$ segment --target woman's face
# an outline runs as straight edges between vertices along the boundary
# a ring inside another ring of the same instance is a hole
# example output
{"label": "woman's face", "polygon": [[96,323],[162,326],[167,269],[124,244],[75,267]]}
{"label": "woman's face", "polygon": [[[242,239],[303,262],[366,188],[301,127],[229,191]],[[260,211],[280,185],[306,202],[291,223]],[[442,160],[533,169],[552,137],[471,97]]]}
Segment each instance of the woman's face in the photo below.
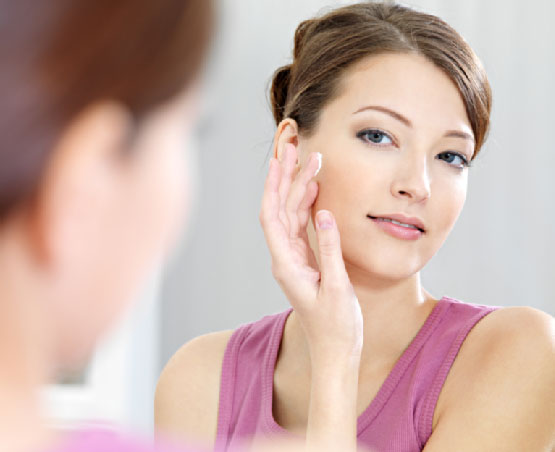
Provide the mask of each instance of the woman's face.
{"label": "woman's face", "polygon": [[[321,152],[322,168],[316,179],[319,184],[319,194],[312,212],[327,208],[335,215],[340,232],[344,259],[351,279],[372,277],[387,280],[396,280],[408,277],[419,271],[440,248],[461,212],[466,197],[468,170],[464,164],[470,162],[474,149],[473,134],[462,99],[454,83],[430,61],[421,56],[412,54],[386,54],[367,58],[354,65],[342,78],[338,97],[323,108],[316,130],[310,137],[299,136],[301,163],[310,152]],[[398,215],[420,220],[423,231],[396,225],[382,218]]]}

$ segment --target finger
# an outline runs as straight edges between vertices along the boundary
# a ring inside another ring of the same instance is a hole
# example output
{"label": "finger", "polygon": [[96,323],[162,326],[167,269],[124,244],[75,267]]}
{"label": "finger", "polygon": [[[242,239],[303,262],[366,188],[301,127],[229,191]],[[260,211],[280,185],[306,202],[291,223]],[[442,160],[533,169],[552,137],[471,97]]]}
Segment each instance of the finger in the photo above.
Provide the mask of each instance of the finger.
{"label": "finger", "polygon": [[[308,245],[307,254],[308,252],[307,257],[308,261],[307,262],[309,267],[317,272],[318,272],[318,282],[320,279],[319,270],[319,266],[314,253],[310,245]],[[300,239],[304,241],[307,244],[311,243],[310,242],[308,236],[307,230],[305,229],[301,229],[299,235]]]}
{"label": "finger", "polygon": [[281,176],[281,169],[279,164],[275,158],[271,158],[270,160],[268,173],[265,182],[262,199],[260,216],[261,224],[270,220],[278,218],[278,212],[280,203],[279,196],[279,187]]}
{"label": "finger", "polygon": [[319,167],[320,158],[318,157],[318,153],[311,153],[309,156],[305,165],[300,171],[291,186],[289,195],[286,201],[286,206],[285,210],[289,221],[289,235],[293,238],[298,236],[300,221],[299,223],[298,213],[299,207],[304,198],[307,191],[307,187],[312,178],[315,176]]}
{"label": "finger", "polygon": [[279,217],[279,211],[280,201],[278,193],[281,176],[281,168],[276,158],[271,158],[268,173],[265,183],[260,214],[259,218],[271,254],[273,258],[279,258],[286,248],[284,245],[288,240],[288,235],[285,227]]}
{"label": "finger", "polygon": [[281,168],[282,174],[279,187],[280,208],[279,212],[279,216],[285,225],[289,226],[289,222],[285,211],[286,201],[288,197],[291,184],[294,176],[297,159],[297,151],[295,146],[291,144],[287,144],[285,147],[281,164]]}
{"label": "finger", "polygon": [[260,219],[265,237],[272,259],[272,272],[275,278],[290,299],[295,300],[314,299],[320,273],[314,271],[312,267],[301,266],[292,253],[287,230],[278,215],[280,201],[278,192],[281,168],[277,159],[271,159],[270,166],[264,189]]}
{"label": "finger", "polygon": [[340,287],[348,280],[342,255],[339,232],[334,218],[331,212],[324,210],[319,210],[316,215],[316,227],[320,260],[321,282],[323,286]]}
{"label": "finger", "polygon": [[318,194],[319,188],[318,184],[314,181],[310,181],[307,187],[306,193],[304,198],[299,207],[298,211],[299,231],[306,230],[307,225],[311,215],[311,208],[314,203],[316,199]]}

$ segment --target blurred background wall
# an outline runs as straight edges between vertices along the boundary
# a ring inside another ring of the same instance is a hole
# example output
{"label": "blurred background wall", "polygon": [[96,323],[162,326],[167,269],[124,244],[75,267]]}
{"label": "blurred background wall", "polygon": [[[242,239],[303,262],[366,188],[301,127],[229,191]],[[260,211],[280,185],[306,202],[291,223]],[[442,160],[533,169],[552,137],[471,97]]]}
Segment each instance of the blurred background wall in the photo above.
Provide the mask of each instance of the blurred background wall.
{"label": "blurred background wall", "polygon": [[[555,147],[553,143],[555,115],[552,110],[555,103],[555,43],[552,18],[555,13],[555,4],[549,1],[483,0],[418,0],[406,4],[440,16],[462,33],[483,61],[493,86],[494,104],[490,138],[470,173],[469,192],[465,209],[447,243],[422,273],[425,287],[437,297],[447,295],[471,302],[492,305],[531,305],[555,315],[555,276],[553,260],[555,253]],[[329,7],[350,3],[324,0],[222,0],[216,47],[207,73],[205,105],[197,136],[199,179],[196,201],[187,234],[163,275],[160,297],[160,335],[159,369],[182,344],[195,336],[216,330],[235,328],[240,324],[286,308],[288,304],[271,275],[269,256],[258,220],[259,206],[274,129],[267,97],[267,89],[272,73],[277,67],[290,61],[294,31],[299,22]]]}

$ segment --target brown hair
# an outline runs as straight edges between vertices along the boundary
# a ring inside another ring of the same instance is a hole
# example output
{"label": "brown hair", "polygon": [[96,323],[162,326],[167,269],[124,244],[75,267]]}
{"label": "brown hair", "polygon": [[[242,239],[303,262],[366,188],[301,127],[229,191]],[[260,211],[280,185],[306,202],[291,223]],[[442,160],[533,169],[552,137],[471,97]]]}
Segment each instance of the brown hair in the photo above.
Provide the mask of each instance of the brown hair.
{"label": "brown hair", "polygon": [[417,53],[429,59],[453,81],[460,91],[475,138],[474,159],[486,138],[489,126],[491,106],[491,89],[485,72],[479,60],[471,48],[455,30],[442,20],[435,16],[418,12],[406,7],[391,3],[375,3],[367,2],[342,7],[322,16],[302,22],[295,32],[293,63],[279,68],[274,73],[270,95],[274,117],[277,125],[288,116],[298,123],[299,131],[308,135],[315,130],[321,109],[337,95],[338,83],[343,72],[354,63],[366,57],[386,53]]}
{"label": "brown hair", "polygon": [[39,181],[53,144],[69,120],[90,104],[99,100],[112,99],[124,103],[137,118],[181,92],[199,71],[212,29],[212,2],[208,0],[51,0],[44,2],[29,0],[0,0],[0,100],[0,220],[4,219],[12,208],[33,192]]}

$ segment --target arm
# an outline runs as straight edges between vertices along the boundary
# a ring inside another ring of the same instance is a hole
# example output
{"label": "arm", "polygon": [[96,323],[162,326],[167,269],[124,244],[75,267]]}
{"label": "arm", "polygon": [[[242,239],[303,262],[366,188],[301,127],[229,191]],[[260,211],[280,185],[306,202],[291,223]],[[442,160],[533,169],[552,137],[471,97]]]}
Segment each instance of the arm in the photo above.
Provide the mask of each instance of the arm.
{"label": "arm", "polygon": [[357,422],[356,407],[358,384],[359,360],[346,361],[340,365],[336,362],[320,362],[313,364],[314,372],[312,378],[306,437],[306,450],[311,451],[357,451]]}
{"label": "arm", "polygon": [[215,439],[217,423],[221,368],[224,352],[232,331],[224,331],[203,336],[194,339],[183,346],[177,351],[164,368],[157,384],[154,407],[155,427],[157,432],[167,437],[183,442],[195,442],[206,447],[212,447]]}
{"label": "arm", "polygon": [[438,415],[437,424],[423,452],[437,452],[449,450],[459,450],[467,452],[505,451],[510,452],[552,452],[555,446],[555,320],[548,315],[530,308],[506,308],[489,315],[490,319],[482,325],[478,324],[463,346],[444,387],[452,395],[447,395],[444,407]]}

